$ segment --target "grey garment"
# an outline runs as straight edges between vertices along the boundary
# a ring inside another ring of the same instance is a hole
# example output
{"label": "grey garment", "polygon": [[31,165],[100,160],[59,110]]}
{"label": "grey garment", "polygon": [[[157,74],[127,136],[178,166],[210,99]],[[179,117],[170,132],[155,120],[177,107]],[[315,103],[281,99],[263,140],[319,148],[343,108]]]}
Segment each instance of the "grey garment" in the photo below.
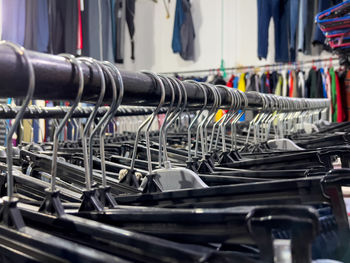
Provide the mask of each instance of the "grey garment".
{"label": "grey garment", "polygon": [[49,36],[48,13],[48,9],[47,0],[26,0],[26,19],[25,32],[24,47],[27,49],[33,50],[41,52],[48,52]]}
{"label": "grey garment", "polygon": [[85,0],[84,5],[84,10],[82,13],[83,42],[83,48],[82,55],[92,57],[99,60],[107,60],[113,62],[112,28],[111,13],[111,4],[109,0],[91,1]]}
{"label": "grey garment", "polygon": [[99,1],[92,1],[84,0],[84,10],[82,13],[83,46],[82,55],[92,57],[96,59],[100,59],[101,54],[99,53],[101,48],[99,38],[100,40],[99,21],[99,11],[98,13],[99,7]]}
{"label": "grey garment", "polygon": [[315,0],[308,0],[307,3],[307,18],[304,36],[304,53],[308,55],[312,54],[311,53],[312,40],[314,28],[315,27],[314,18],[316,13],[317,3]]}
{"label": "grey garment", "polygon": [[26,15],[25,29],[24,48],[31,50],[37,50],[36,41],[38,33],[38,29],[36,25],[37,14],[38,6],[38,1],[34,0],[27,0],[26,3],[25,9]]}
{"label": "grey garment", "polygon": [[113,47],[112,34],[112,30],[111,9],[111,4],[109,0],[104,0],[100,1],[101,5],[102,23],[102,42],[103,60],[107,60],[111,62],[115,61],[114,60]]}
{"label": "grey garment", "polygon": [[299,19],[299,0],[291,0],[290,3],[290,28],[289,36],[290,38],[290,61],[292,61],[292,62],[296,60],[296,39],[297,35],[296,35]]}
{"label": "grey garment", "polygon": [[65,53],[64,46],[64,25],[65,21],[64,6],[64,1],[56,0],[51,0],[48,2],[49,14],[49,52],[53,54]]}
{"label": "grey garment", "polygon": [[299,7],[299,15],[298,34],[298,40],[297,47],[298,51],[304,51],[304,44],[305,30],[307,18],[307,0],[300,0]]}
{"label": "grey garment", "polygon": [[195,34],[191,11],[191,6],[188,0],[182,0],[182,7],[185,15],[185,19],[180,31],[181,38],[181,42],[182,50],[181,49],[180,56],[185,60],[194,60],[194,44]]}
{"label": "grey garment", "polygon": [[126,4],[125,0],[116,0],[114,9],[115,23],[115,33],[116,41],[114,49],[115,49],[115,62],[118,63],[124,63],[124,50],[125,34],[126,14]]}
{"label": "grey garment", "polygon": [[126,21],[128,26],[131,42],[131,59],[133,60],[135,59],[134,50],[134,43],[135,25],[134,21],[135,13],[135,0],[128,0],[126,3]]}

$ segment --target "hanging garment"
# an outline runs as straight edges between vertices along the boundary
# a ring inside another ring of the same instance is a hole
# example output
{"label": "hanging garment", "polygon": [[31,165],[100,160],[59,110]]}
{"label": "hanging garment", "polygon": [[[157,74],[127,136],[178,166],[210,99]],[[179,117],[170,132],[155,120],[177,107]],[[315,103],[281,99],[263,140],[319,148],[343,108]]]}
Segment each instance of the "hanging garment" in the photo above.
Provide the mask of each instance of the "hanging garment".
{"label": "hanging garment", "polygon": [[227,84],[223,77],[220,75],[216,75],[212,83],[215,85],[225,85]]}
{"label": "hanging garment", "polygon": [[280,75],[276,72],[278,71],[273,71],[270,76],[270,87],[271,93],[275,93],[275,90],[277,85],[278,79],[278,75]]}
{"label": "hanging garment", "polygon": [[289,40],[290,45],[289,49],[290,55],[290,61],[293,62],[296,60],[296,37],[297,27],[299,19],[299,1],[296,0],[292,1],[294,0],[290,1],[289,0],[290,8],[290,42]]}
{"label": "hanging garment", "polygon": [[114,58],[115,58],[116,54],[116,49],[115,51],[116,43],[116,18],[114,14],[115,7],[116,1],[117,0],[110,0],[111,12],[110,17],[111,15],[112,31],[112,46]]}
{"label": "hanging garment", "polygon": [[254,77],[255,79],[255,91],[258,92],[260,91],[260,81],[258,73],[257,75],[256,73]]}
{"label": "hanging garment", "polygon": [[328,117],[329,122],[332,122],[332,117],[334,109],[333,110],[332,97],[332,82],[329,70],[328,68],[326,71],[326,78],[327,92],[327,96],[329,100],[330,103],[329,118]]}
{"label": "hanging garment", "polygon": [[248,73],[250,74],[247,74],[248,79],[249,77],[249,81],[246,77],[246,84],[247,82],[246,88],[246,92],[251,91],[255,91],[256,87],[256,83],[255,74],[253,73]]}
{"label": "hanging garment", "polygon": [[84,1],[84,10],[82,13],[82,25],[83,33],[82,31],[83,39],[83,44],[84,42],[82,53],[84,56],[88,56],[97,59],[101,59],[101,51],[100,30],[99,8],[99,1]]}
{"label": "hanging garment", "polygon": [[299,97],[305,98],[305,78],[304,73],[303,71],[299,71],[298,74],[298,88],[300,96]]}
{"label": "hanging garment", "polygon": [[78,24],[77,41],[77,53],[78,55],[82,55],[83,45],[82,25],[82,15],[83,7],[81,0],[76,0],[78,4]]}
{"label": "hanging garment", "polygon": [[49,38],[48,7],[48,0],[27,0],[26,3],[26,24],[24,46],[25,48],[41,52],[48,52]]}
{"label": "hanging garment", "polygon": [[84,46],[83,49],[83,53],[85,56],[89,56],[99,60],[107,60],[113,62],[114,60],[114,55],[112,43],[113,43],[112,36],[112,31],[111,6],[111,2],[108,0],[102,0],[100,1],[86,1],[84,6],[84,10],[82,13],[83,37]]}
{"label": "hanging garment", "polygon": [[268,70],[265,74],[266,77],[265,80],[264,93],[271,93],[270,80],[270,74]]}
{"label": "hanging garment", "polygon": [[174,53],[179,53],[181,57],[185,60],[194,60],[194,45],[195,33],[194,28],[191,11],[191,6],[188,0],[177,0],[176,5],[174,26],[172,44],[172,48]]}
{"label": "hanging garment", "polygon": [[235,78],[236,77],[232,74],[226,85],[227,87],[231,87],[232,89],[233,85],[233,82]]}
{"label": "hanging garment", "polygon": [[115,48],[115,62],[118,63],[124,63],[124,51],[125,33],[126,13],[126,9],[125,11],[126,5],[125,0],[116,0],[114,9],[115,31],[116,44],[114,48]]}
{"label": "hanging garment", "polygon": [[323,84],[322,75],[320,71],[320,69],[319,68],[316,72],[316,86],[313,86],[311,90],[310,91],[310,98],[323,98]]}
{"label": "hanging garment", "polygon": [[347,70],[345,77],[344,83],[345,93],[345,97],[346,113],[347,121],[350,121],[350,70]]}
{"label": "hanging garment", "polygon": [[[111,12],[111,5],[109,0],[102,0],[104,1],[99,1],[101,4],[101,8],[102,40],[102,48],[103,60],[106,60],[112,62],[114,61],[113,53],[112,38],[112,21],[110,16]],[[129,0],[126,2],[131,2],[134,0]]]}
{"label": "hanging garment", "polygon": [[27,0],[26,2],[25,0],[26,6],[25,5],[26,15],[26,24],[25,31],[24,48],[32,50],[36,50],[37,46],[36,45],[36,41],[38,33],[37,32],[36,21],[37,17],[38,5],[37,7],[38,2],[35,0]]}
{"label": "hanging garment", "polygon": [[335,77],[336,95],[337,113],[337,117],[336,121],[339,122],[343,122],[345,119],[345,115],[343,109],[343,102],[341,89],[338,72],[335,72]]}
{"label": "hanging garment", "polygon": [[298,72],[294,70],[292,71],[293,81],[293,92],[292,97],[300,97],[298,90],[298,80],[297,75],[298,77]]}
{"label": "hanging garment", "polygon": [[281,72],[283,80],[282,92],[282,96],[287,97],[288,89],[288,72],[286,70],[282,70]]}
{"label": "hanging garment", "polygon": [[134,47],[134,42],[135,26],[134,22],[135,12],[135,0],[129,0],[127,1],[126,2],[126,20],[128,27],[129,32],[131,41],[131,59],[134,60],[135,60]]}
{"label": "hanging garment", "polygon": [[243,73],[242,73],[239,78],[238,89],[239,90],[243,92],[247,91],[246,90],[246,89],[245,75],[247,74]]}
{"label": "hanging garment", "polygon": [[245,85],[245,92],[249,90],[251,87],[251,78],[252,74],[248,72],[248,73],[245,74],[245,79],[244,77]]}
{"label": "hanging garment", "polygon": [[233,83],[233,88],[238,89],[239,79],[240,79],[239,76],[235,76]]}
{"label": "hanging garment", "polygon": [[50,0],[49,3],[49,11],[50,37],[49,42],[50,52],[55,54],[64,53],[77,54],[78,27],[78,15],[79,17],[78,3],[77,1],[65,0]]}
{"label": "hanging garment", "polygon": [[337,106],[337,98],[336,87],[336,83],[335,72],[333,68],[331,68],[330,67],[329,72],[331,79],[331,84],[332,102],[332,121],[335,122],[337,121],[337,113],[338,115]]}
{"label": "hanging garment", "polygon": [[292,72],[294,71],[290,70],[289,73],[289,84],[288,95],[289,97],[293,97],[294,81],[293,73]]}
{"label": "hanging garment", "polygon": [[317,77],[316,70],[312,68],[311,68],[309,72],[308,77],[306,81],[305,90],[305,94],[307,98],[310,98],[312,93],[313,95],[315,90],[316,90],[317,82]]}
{"label": "hanging garment", "polygon": [[271,18],[273,18],[274,22],[275,36],[275,62],[289,62],[288,41],[288,22],[289,18],[288,11],[288,6],[286,1],[280,0],[257,0],[258,20],[258,55],[259,59],[263,58],[267,58],[268,48],[268,31]]}
{"label": "hanging garment", "polygon": [[298,51],[304,52],[304,47],[305,31],[307,19],[307,0],[300,0],[299,7],[299,12],[298,31],[298,47],[297,45]]}
{"label": "hanging garment", "polygon": [[327,92],[328,98],[330,102],[329,119],[330,122],[332,122],[334,109],[333,105],[332,88],[332,79],[330,73],[330,69],[327,69],[326,74]]}
{"label": "hanging garment", "polygon": [[79,12],[78,7],[78,3],[77,1],[65,0],[64,7],[65,14],[64,19],[64,51],[67,53],[73,54],[77,54],[77,50],[78,28],[78,14]]}
{"label": "hanging garment", "polygon": [[326,80],[326,75],[323,68],[320,68],[321,75],[322,79],[322,84],[323,98],[328,98],[327,94],[327,90],[326,85],[327,85]]}
{"label": "hanging garment", "polygon": [[314,23],[315,11],[315,0],[307,0],[307,11],[306,24],[304,34],[304,54],[308,54],[307,55],[311,54],[311,46],[313,27]]}
{"label": "hanging garment", "polygon": [[282,96],[282,90],[283,82],[283,78],[281,74],[278,74],[278,79],[277,84],[275,90],[275,95]]}
{"label": "hanging garment", "polygon": [[260,81],[259,90],[260,93],[264,93],[265,89],[266,76],[265,73],[262,73],[260,77]]}
{"label": "hanging garment", "polygon": [[25,32],[26,2],[21,0],[3,0],[2,5],[2,34],[1,39],[10,41],[18,44],[23,46],[24,42]]}
{"label": "hanging garment", "polygon": [[62,1],[54,0],[48,2],[49,14],[49,32],[50,30],[49,39],[49,52],[52,54],[56,54],[63,53],[64,51],[64,12],[63,8]]}
{"label": "hanging garment", "polygon": [[338,72],[339,82],[340,86],[340,90],[342,107],[343,114],[342,115],[342,122],[346,121],[348,117],[347,114],[347,100],[346,95],[347,97],[346,91],[345,82],[347,71],[342,69],[339,69]]}

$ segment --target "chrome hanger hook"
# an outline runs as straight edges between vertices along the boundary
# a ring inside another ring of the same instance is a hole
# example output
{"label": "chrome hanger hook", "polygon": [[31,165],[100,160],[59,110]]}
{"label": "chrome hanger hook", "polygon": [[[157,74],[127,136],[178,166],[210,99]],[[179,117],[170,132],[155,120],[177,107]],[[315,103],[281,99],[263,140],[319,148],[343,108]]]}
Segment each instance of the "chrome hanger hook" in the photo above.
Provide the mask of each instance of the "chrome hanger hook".
{"label": "chrome hanger hook", "polygon": [[18,127],[25,112],[26,108],[33,96],[35,88],[35,75],[34,71],[33,66],[27,54],[26,50],[22,47],[14,43],[6,41],[0,41],[0,45],[9,46],[21,59],[23,58],[26,63],[28,72],[28,88],[26,96],[20,109],[17,114],[14,122],[13,123],[7,136],[7,196],[8,200],[12,200],[13,196],[13,190],[14,186],[13,177],[12,172],[13,174],[13,151],[12,138]]}
{"label": "chrome hanger hook", "polygon": [[61,121],[58,127],[55,131],[54,135],[53,150],[52,162],[51,171],[51,191],[54,192],[56,187],[57,162],[58,140],[59,135],[63,129],[68,120],[71,116],[78,105],[81,99],[83,93],[84,87],[84,77],[82,68],[80,63],[73,55],[67,54],[61,54],[59,55],[67,59],[72,65],[73,66],[77,68],[78,76],[78,90],[77,95],[73,104],[70,108],[69,110]]}
{"label": "chrome hanger hook", "polygon": [[[82,139],[83,149],[84,161],[84,165],[86,176],[86,187],[88,191],[91,190],[91,189],[92,180],[91,182],[92,174],[90,174],[91,168],[90,170],[90,165],[92,165],[92,148],[88,149],[88,143],[87,139],[88,133],[95,118],[97,113],[98,109],[102,103],[105,93],[105,79],[104,74],[101,68],[96,61],[90,58],[82,57],[78,58],[78,60],[79,60],[90,65],[91,66],[96,66],[97,69],[100,77],[100,85],[101,87],[99,96],[97,101],[95,104],[94,109],[90,115],[85,126],[83,133]],[[89,139],[89,143],[91,146],[91,135]]]}

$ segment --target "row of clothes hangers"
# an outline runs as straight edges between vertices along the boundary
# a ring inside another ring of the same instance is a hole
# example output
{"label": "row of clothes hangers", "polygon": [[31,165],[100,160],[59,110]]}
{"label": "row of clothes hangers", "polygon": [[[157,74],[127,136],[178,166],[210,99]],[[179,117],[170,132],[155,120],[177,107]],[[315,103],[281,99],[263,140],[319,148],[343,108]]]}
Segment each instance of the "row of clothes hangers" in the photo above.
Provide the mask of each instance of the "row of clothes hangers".
{"label": "row of clothes hangers", "polygon": [[[161,91],[159,104],[149,117],[141,124],[136,133],[105,135],[106,128],[115,115],[122,101],[125,90],[121,74],[113,64],[86,58],[75,58],[70,55],[63,55],[73,66],[79,79],[76,98],[59,123],[52,143],[29,144],[13,149],[11,139],[25,113],[35,89],[35,75],[31,62],[23,48],[8,42],[1,42],[23,57],[28,71],[28,93],[7,135],[7,145],[0,169],[2,203],[0,213],[0,237],[3,241],[0,248],[2,257],[12,263],[13,258],[22,262],[241,262],[272,262],[281,252],[294,262],[311,262],[311,258],[328,258],[346,261],[349,237],[349,225],[341,187],[348,185],[349,151],[347,144],[347,125],[326,125],[321,123],[327,116],[328,100],[282,98],[274,95],[256,94],[264,103],[250,123],[238,123],[249,103],[247,94],[226,87],[193,82],[203,93],[204,100],[199,111],[189,115],[187,91],[182,81],[146,72]],[[81,135],[69,142],[58,142],[59,135],[80,102],[84,86],[82,67],[83,63],[98,69],[101,82],[99,95]],[[212,123],[213,116],[222,105],[221,89],[225,89],[232,100],[228,112],[219,121]],[[106,89],[107,78],[112,90],[111,104],[105,114],[94,123]],[[158,132],[150,132],[150,127],[164,105],[167,109],[164,120]],[[330,140],[333,146],[317,147],[316,139]],[[334,169],[335,158],[340,158],[342,169]],[[165,86],[171,89],[171,98],[166,102]],[[185,115],[191,123],[183,125]],[[315,129],[319,130],[310,134],[305,132]]]}

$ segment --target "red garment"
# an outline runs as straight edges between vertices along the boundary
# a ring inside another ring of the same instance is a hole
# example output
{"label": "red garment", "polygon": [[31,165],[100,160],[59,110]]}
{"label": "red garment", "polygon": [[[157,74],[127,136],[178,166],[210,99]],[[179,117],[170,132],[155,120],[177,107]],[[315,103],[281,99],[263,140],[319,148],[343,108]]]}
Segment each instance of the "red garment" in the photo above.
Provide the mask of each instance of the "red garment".
{"label": "red garment", "polygon": [[293,93],[294,89],[293,91],[294,81],[292,71],[289,72],[290,78],[289,93],[289,97],[293,97]]}
{"label": "red garment", "polygon": [[345,114],[344,110],[343,105],[341,94],[341,90],[340,85],[338,74],[339,73],[335,72],[336,86],[336,92],[337,110],[337,122],[343,122],[345,119]]}
{"label": "red garment", "polygon": [[344,83],[345,103],[347,119],[345,120],[350,121],[350,70],[348,70],[346,74],[345,80]]}
{"label": "red garment", "polygon": [[78,27],[77,44],[77,53],[80,55],[83,48],[83,42],[82,31],[82,27],[81,10],[81,0],[77,0],[78,2]]}
{"label": "red garment", "polygon": [[228,87],[234,88],[233,87],[233,83],[235,76],[233,75],[232,74],[229,80],[226,85]]}

